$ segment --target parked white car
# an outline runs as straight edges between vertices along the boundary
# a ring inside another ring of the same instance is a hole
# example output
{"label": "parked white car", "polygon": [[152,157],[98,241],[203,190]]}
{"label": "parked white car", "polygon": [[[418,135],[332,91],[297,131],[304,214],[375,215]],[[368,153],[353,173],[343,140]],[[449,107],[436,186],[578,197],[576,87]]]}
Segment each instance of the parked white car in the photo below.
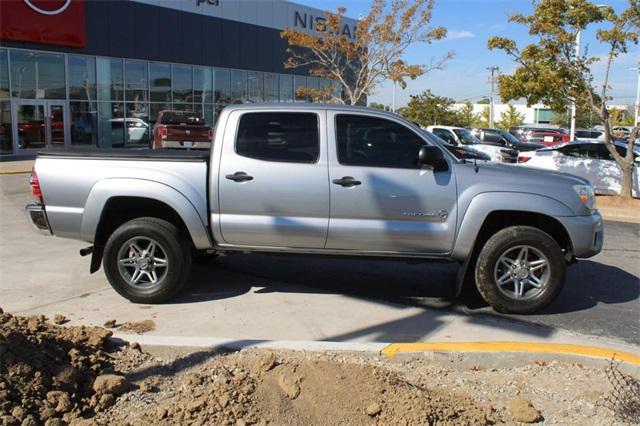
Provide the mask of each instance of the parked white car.
{"label": "parked white car", "polygon": [[491,161],[496,162],[517,163],[518,151],[510,148],[507,148],[485,143],[472,134],[470,130],[465,128],[449,126],[440,126],[439,125],[426,127],[428,131],[434,134],[448,143],[455,146],[461,145],[470,147],[489,156]]}
{"label": "parked white car", "polygon": [[[534,167],[549,170],[553,170],[568,173],[591,180],[596,194],[611,195],[616,195],[620,193],[622,176],[622,172],[603,142],[594,140],[575,141],[549,148],[528,152],[521,153],[518,159],[519,163],[529,167]],[[639,196],[640,192],[638,169],[640,165],[640,149],[636,146],[634,150],[634,157],[633,196]],[[616,148],[621,155],[626,155],[626,143],[615,142]]]}

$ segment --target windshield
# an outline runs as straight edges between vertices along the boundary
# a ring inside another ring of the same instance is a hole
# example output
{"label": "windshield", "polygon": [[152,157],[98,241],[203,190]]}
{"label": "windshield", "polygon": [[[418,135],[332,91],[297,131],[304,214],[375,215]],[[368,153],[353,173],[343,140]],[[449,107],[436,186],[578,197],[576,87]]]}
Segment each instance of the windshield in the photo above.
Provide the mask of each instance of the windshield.
{"label": "windshield", "polygon": [[514,144],[520,144],[520,140],[510,133],[508,132],[502,132],[501,134],[509,143]]}
{"label": "windshield", "polygon": [[456,134],[463,144],[481,144],[482,142],[469,131],[470,130],[464,129],[453,129],[453,132]]}

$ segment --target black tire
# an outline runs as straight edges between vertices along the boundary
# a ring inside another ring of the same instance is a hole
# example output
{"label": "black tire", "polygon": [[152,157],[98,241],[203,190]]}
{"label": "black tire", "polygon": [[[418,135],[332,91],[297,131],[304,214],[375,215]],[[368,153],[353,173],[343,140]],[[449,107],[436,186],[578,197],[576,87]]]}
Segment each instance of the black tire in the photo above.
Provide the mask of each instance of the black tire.
{"label": "black tire", "polygon": [[[556,299],[564,286],[566,269],[566,264],[563,253],[559,245],[551,236],[537,228],[526,226],[512,226],[500,230],[487,241],[480,252],[477,261],[475,271],[475,279],[477,288],[483,299],[497,311],[502,313],[531,314],[547,306]],[[539,251],[547,260],[548,268],[545,285],[540,289],[534,288],[529,285],[525,286],[530,290],[531,296],[524,295],[525,299],[521,300],[507,295],[508,291],[502,290],[498,287],[496,275],[504,273],[504,265],[497,266],[503,254],[508,253],[512,250],[518,250],[523,246],[534,248],[532,252]]]}
{"label": "black tire", "polygon": [[[103,265],[107,278],[112,286],[118,293],[132,302],[150,304],[161,303],[170,299],[178,293],[188,280],[192,262],[190,245],[186,237],[182,235],[176,226],[164,220],[151,217],[143,217],[126,222],[115,230],[106,242],[103,259]],[[128,281],[119,268],[119,253],[124,249],[128,242],[136,238],[147,239],[154,241],[164,254],[167,263],[166,270],[162,271],[156,283],[143,282],[138,285]]]}

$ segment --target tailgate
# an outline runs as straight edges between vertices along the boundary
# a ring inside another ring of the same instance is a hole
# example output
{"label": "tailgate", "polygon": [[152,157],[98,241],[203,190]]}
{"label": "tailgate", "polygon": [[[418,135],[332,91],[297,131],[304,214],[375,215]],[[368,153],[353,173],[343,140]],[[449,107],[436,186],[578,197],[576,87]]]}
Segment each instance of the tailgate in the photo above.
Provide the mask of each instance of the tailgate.
{"label": "tailgate", "polygon": [[193,125],[167,125],[167,140],[172,141],[191,141],[195,142],[202,141],[211,141],[210,128],[209,126]]}

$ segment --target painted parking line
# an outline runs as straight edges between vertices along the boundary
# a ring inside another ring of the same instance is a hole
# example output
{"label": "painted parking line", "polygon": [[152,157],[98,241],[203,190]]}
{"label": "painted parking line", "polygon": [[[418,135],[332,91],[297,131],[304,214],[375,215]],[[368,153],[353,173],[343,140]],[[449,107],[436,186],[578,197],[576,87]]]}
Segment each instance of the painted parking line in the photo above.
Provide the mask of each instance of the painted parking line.
{"label": "painted parking line", "polygon": [[633,365],[640,366],[640,355],[613,349],[583,345],[551,343],[520,342],[500,341],[492,342],[450,342],[418,343],[393,343],[383,348],[381,352],[388,357],[391,358],[400,353],[431,352],[512,352],[545,353],[573,355],[595,358],[612,359],[625,362]]}

